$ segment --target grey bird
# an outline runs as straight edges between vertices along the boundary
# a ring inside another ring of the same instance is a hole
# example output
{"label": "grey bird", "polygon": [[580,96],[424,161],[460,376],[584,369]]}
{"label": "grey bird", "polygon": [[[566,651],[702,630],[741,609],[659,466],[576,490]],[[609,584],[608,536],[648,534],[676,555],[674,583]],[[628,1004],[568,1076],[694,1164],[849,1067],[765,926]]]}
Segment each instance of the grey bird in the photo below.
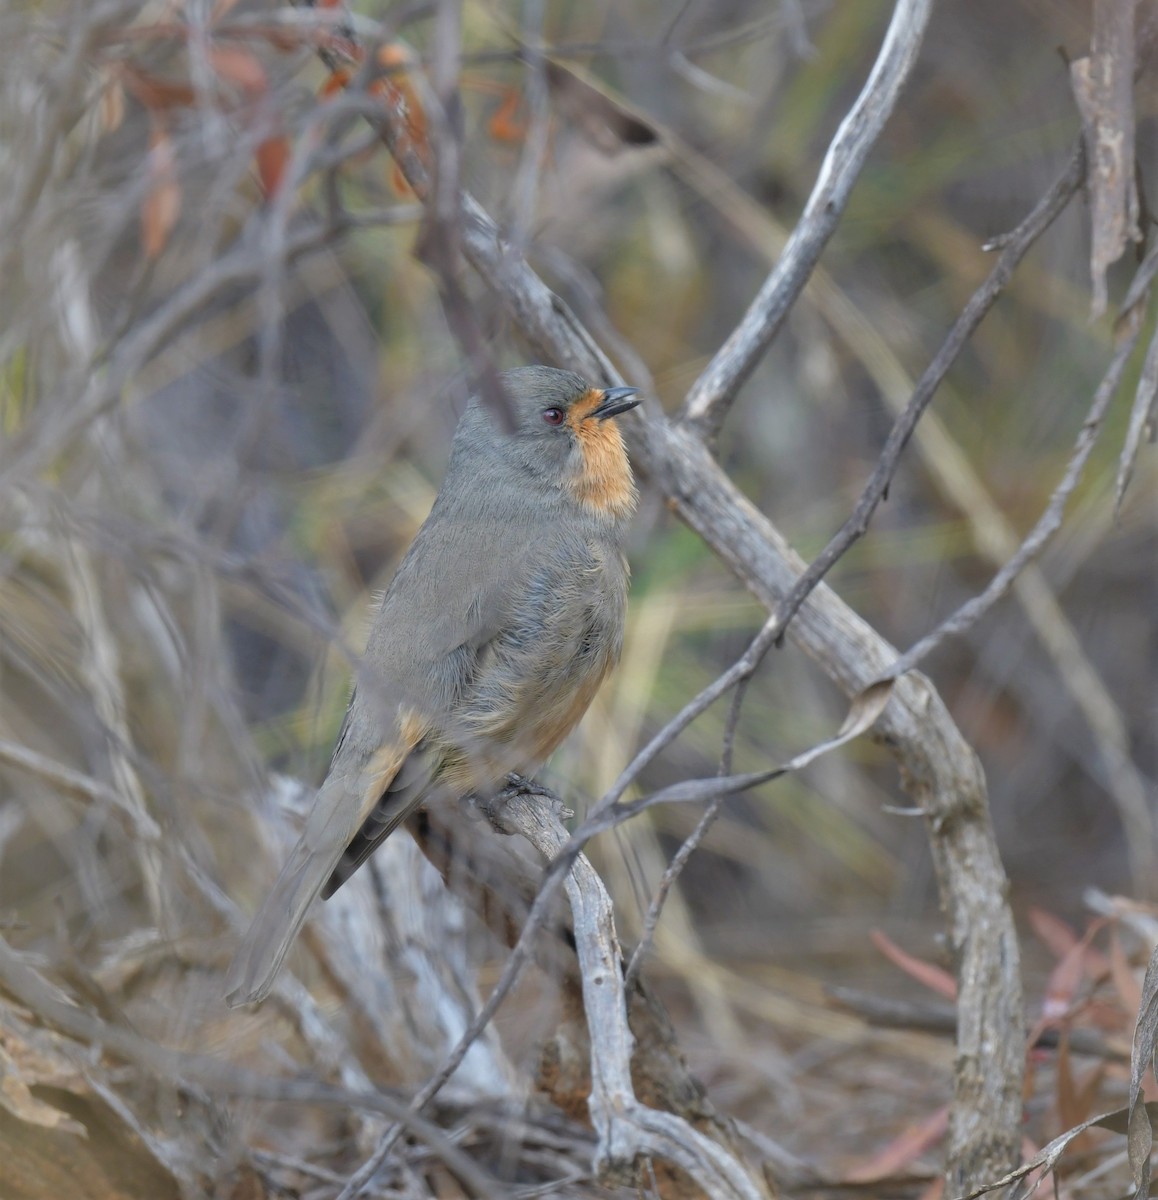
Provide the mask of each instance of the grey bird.
{"label": "grey bird", "polygon": [[329,768],[301,836],[245,937],[228,972],[226,1000],[232,1006],[264,1000],[317,895],[329,897],[410,814],[430,801],[497,792],[510,773],[530,774],[549,757],[582,716],[621,652],[629,580],[622,544],[637,495],[616,417],[639,404],[635,388],[600,388],[569,372],[533,365],[504,373],[501,381],[513,407],[514,429],[504,429],[493,410],[476,398],[468,404],[456,431],[446,475],[432,507],[377,608],[356,687]]}

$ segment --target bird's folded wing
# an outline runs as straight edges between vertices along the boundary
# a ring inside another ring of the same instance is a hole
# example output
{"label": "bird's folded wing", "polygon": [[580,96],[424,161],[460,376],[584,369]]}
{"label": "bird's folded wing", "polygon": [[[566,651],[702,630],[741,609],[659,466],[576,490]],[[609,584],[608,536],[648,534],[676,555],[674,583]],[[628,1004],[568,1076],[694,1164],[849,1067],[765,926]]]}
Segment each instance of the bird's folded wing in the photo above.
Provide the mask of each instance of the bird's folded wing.
{"label": "bird's folded wing", "polygon": [[366,860],[381,843],[416,809],[430,798],[430,789],[439,765],[440,749],[420,741],[387,780],[384,771],[372,774],[367,796],[377,793],[377,798],[354,836],[349,842],[321,890],[322,899],[329,899]]}
{"label": "bird's folded wing", "polygon": [[[549,555],[550,539],[529,536],[527,524],[504,512],[504,520],[477,497],[439,495],[434,510],[405,555],[374,619],[360,680],[330,768],[303,833],[241,944],[227,975],[227,1001],[232,1007],[264,999],[315,898],[325,889],[328,896],[425,797],[439,758],[432,749],[412,755],[431,726],[453,735],[459,705],[489,641],[509,625],[512,602],[518,599],[536,560]],[[403,714],[424,713],[421,721]],[[394,735],[380,741],[393,724]]]}

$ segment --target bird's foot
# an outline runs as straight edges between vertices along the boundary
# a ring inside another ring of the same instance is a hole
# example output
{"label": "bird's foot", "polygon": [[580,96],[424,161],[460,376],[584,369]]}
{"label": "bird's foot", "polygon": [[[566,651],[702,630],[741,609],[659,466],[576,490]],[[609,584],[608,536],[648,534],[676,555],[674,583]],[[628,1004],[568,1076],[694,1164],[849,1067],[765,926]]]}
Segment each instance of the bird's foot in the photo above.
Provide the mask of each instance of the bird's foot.
{"label": "bird's foot", "polygon": [[518,832],[504,816],[507,805],[520,798],[528,798],[544,805],[559,820],[568,820],[574,816],[574,811],[566,806],[558,795],[544,786],[517,773],[509,773],[504,786],[491,796],[474,796],[475,804],[495,829],[505,833]]}

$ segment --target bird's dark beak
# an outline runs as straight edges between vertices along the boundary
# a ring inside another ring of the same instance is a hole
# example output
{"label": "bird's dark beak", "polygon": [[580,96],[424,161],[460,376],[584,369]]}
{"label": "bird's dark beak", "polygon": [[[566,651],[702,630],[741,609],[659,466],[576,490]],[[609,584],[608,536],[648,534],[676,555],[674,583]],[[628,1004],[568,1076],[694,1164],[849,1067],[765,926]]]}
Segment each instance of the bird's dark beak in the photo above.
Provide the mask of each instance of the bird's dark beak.
{"label": "bird's dark beak", "polygon": [[601,420],[605,420],[621,414],[637,406],[642,401],[638,396],[638,389],[630,387],[617,387],[604,390],[601,401],[598,405],[589,415]]}

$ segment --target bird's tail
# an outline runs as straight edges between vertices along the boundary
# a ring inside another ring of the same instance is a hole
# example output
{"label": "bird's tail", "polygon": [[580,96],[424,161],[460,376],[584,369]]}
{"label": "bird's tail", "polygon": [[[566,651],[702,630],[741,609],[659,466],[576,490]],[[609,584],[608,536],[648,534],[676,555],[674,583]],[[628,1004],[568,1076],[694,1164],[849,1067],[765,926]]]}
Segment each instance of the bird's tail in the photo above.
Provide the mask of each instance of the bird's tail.
{"label": "bird's tail", "polygon": [[312,903],[333,871],[356,828],[357,814],[356,803],[351,814],[341,811],[351,806],[340,804],[342,797],[326,795],[324,786],[304,831],[277,879],[271,892],[254,918],[231,964],[226,977],[226,1002],[232,1007],[259,1002],[267,996],[289,950],[308,915]]}

